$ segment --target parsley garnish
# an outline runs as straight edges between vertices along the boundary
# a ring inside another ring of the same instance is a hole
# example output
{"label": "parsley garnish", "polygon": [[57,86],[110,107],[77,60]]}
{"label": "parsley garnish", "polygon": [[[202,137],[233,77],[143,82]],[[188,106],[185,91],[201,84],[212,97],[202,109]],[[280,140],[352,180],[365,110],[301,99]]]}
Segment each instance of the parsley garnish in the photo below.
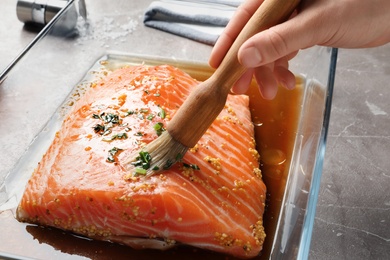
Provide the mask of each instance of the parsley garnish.
{"label": "parsley garnish", "polygon": [[136,168],[135,171],[136,174],[145,175],[146,175],[147,172],[148,171],[142,168]]}
{"label": "parsley garnish", "polygon": [[[148,152],[144,151],[139,152],[139,157],[136,157],[136,161],[131,164],[136,167],[135,170],[135,174],[140,174],[145,175],[147,171],[151,166],[152,157],[151,156]],[[159,169],[158,166],[155,166],[151,169],[155,171]]]}
{"label": "parsley garnish", "polygon": [[119,133],[115,136],[119,139],[127,139],[128,137],[126,133]]}
{"label": "parsley garnish", "polygon": [[166,170],[170,168],[173,164],[179,161],[181,161],[184,155],[180,153],[177,154],[175,159],[168,159],[163,167],[164,170]]}
{"label": "parsley garnish", "polygon": [[183,167],[187,168],[191,168],[195,170],[200,170],[199,166],[195,164],[191,164],[183,163]]}
{"label": "parsley garnish", "polygon": [[128,111],[123,115],[126,116],[127,116],[135,114],[136,112],[132,110]]}
{"label": "parsley garnish", "polygon": [[114,135],[113,135],[109,138],[111,139],[102,139],[103,141],[110,142],[116,139],[126,139],[128,138],[127,133],[119,133]]}
{"label": "parsley garnish", "polygon": [[119,124],[120,122],[119,116],[116,114],[108,113],[107,115],[103,115],[102,118],[105,123]]}
{"label": "parsley garnish", "polygon": [[146,170],[150,168],[150,163],[152,159],[149,153],[147,152],[141,151],[140,153],[139,151],[139,156],[137,157],[135,162],[132,162],[133,165],[137,167],[141,167],[141,168]]}
{"label": "parsley garnish", "polygon": [[160,107],[158,108],[160,108],[160,112],[158,114],[159,117],[163,119],[165,119],[166,115],[166,113],[164,109]]}
{"label": "parsley garnish", "polygon": [[95,119],[101,119],[104,123],[108,123],[119,124],[120,123],[120,119],[118,115],[117,114],[109,113],[105,114],[107,113],[104,112],[99,115],[95,114],[94,114],[91,116]]}
{"label": "parsley garnish", "polygon": [[168,159],[163,167],[164,170],[166,170],[170,168],[175,162],[174,160]]}
{"label": "parsley garnish", "polygon": [[157,123],[153,126],[153,127],[156,132],[156,133],[159,137],[161,135],[164,130],[165,132],[165,128],[163,127],[163,123],[159,122]]}
{"label": "parsley garnish", "polygon": [[112,127],[113,129],[114,125],[118,125],[121,124],[121,120],[119,117],[119,115],[111,113],[107,113],[107,114],[104,112],[99,115],[98,114],[94,114],[93,113],[92,118],[97,119],[99,119],[103,121],[103,124],[96,124],[93,128],[95,132],[104,136],[109,134],[112,132],[111,129]]}
{"label": "parsley garnish", "polygon": [[97,133],[102,134],[104,131],[104,126],[99,124],[98,124],[93,127],[93,128],[96,134]]}
{"label": "parsley garnish", "polygon": [[176,161],[181,161],[182,157],[183,159],[183,154],[179,153],[176,155]]}
{"label": "parsley garnish", "polygon": [[113,163],[117,160],[115,160],[117,153],[123,150],[124,149],[116,148],[118,147],[114,147],[108,151],[108,156],[106,160],[107,160],[107,162]]}

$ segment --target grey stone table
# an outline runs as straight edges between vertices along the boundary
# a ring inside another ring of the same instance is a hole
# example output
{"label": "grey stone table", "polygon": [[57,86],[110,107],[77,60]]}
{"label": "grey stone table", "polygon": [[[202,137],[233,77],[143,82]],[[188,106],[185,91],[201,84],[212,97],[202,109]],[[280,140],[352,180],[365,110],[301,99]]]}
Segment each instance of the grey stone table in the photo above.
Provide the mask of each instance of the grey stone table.
{"label": "grey stone table", "polygon": [[[390,44],[379,48],[359,50],[339,50],[336,79],[327,148],[310,252],[310,259],[390,259],[390,92]],[[3,181],[6,174],[12,167],[42,126],[67,94],[67,89],[46,95],[57,95],[51,104],[45,104],[41,117],[36,118],[23,108],[23,104],[34,106],[35,94],[32,90],[27,93],[14,93],[0,86],[0,181]],[[134,41],[138,40],[144,44],[127,43],[134,46],[135,52],[206,62],[211,49],[209,46],[152,29],[143,27],[141,16],[151,1],[134,1],[134,7],[127,12],[129,17],[140,22],[134,24]],[[19,52],[35,37],[36,33],[26,29],[15,15],[16,0],[2,0],[0,11],[0,70],[6,67]],[[17,115],[9,115],[10,105],[20,105]],[[13,134],[11,126],[19,126],[23,128],[23,135]],[[144,35],[145,31],[153,37],[147,40]],[[117,32],[119,36],[123,33],[130,33],[127,27],[127,31]],[[103,36],[95,36],[100,41]]]}

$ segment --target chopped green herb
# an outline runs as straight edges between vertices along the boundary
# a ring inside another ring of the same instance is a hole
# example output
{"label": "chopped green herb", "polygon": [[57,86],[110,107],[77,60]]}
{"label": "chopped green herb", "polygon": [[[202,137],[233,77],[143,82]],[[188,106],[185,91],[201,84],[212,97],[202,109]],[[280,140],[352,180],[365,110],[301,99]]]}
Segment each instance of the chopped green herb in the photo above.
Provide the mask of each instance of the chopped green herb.
{"label": "chopped green herb", "polygon": [[144,90],[145,93],[148,94],[149,94],[149,91],[148,90]]}
{"label": "chopped green herb", "polygon": [[152,127],[157,131],[160,130],[163,128],[163,123],[159,122],[157,123]]}
{"label": "chopped green herb", "polygon": [[96,133],[100,133],[104,132],[104,126],[99,124],[98,124],[93,127],[93,128],[95,132]]}
{"label": "chopped green herb", "polygon": [[100,134],[104,136],[105,136],[111,133],[112,132],[111,129],[108,128],[107,130],[106,127],[103,133]]}
{"label": "chopped green herb", "polygon": [[159,167],[157,165],[153,167],[152,170],[154,171],[158,171],[159,169]]}
{"label": "chopped green herb", "polygon": [[128,138],[127,133],[120,133],[113,135],[108,139],[102,139],[102,141],[110,142],[116,139],[126,139]]}
{"label": "chopped green herb", "polygon": [[100,119],[100,116],[96,114],[94,114],[91,116],[95,119]]}
{"label": "chopped green herb", "polygon": [[158,114],[159,117],[163,119],[165,119],[166,115],[166,113],[164,109],[160,107],[158,108],[160,108],[160,112]]}
{"label": "chopped green herb", "polygon": [[147,162],[151,161],[151,157],[149,153],[147,152],[143,152],[142,150],[139,154],[139,158],[143,159],[142,160],[142,161]]}
{"label": "chopped green herb", "polygon": [[115,136],[119,139],[127,139],[128,138],[127,133],[119,133]]}
{"label": "chopped green herb", "polygon": [[117,114],[109,113],[105,114],[107,113],[104,112],[99,115],[98,114],[94,114],[91,116],[95,119],[99,119],[102,120],[104,124],[96,124],[93,128],[95,132],[104,136],[105,136],[112,133],[111,128],[113,128],[115,124],[120,124],[121,122],[121,120]]}
{"label": "chopped green herb", "polygon": [[101,119],[106,123],[108,123],[119,124],[120,122],[119,116],[116,114],[109,113],[107,114],[101,115]]}
{"label": "chopped green herb", "polygon": [[142,168],[136,168],[135,170],[135,174],[138,175],[138,174],[145,175],[146,175],[147,172],[148,171]]}
{"label": "chopped green herb", "polygon": [[165,128],[163,127],[163,123],[159,122],[157,123],[153,126],[153,127],[156,132],[156,133],[159,137],[161,135],[164,130],[165,132]]}
{"label": "chopped green herb", "polygon": [[147,116],[148,121],[149,120],[153,120],[153,119],[155,116],[156,115],[150,114]]}
{"label": "chopped green herb", "polygon": [[118,152],[122,151],[124,149],[116,148],[118,147],[114,147],[108,151],[108,156],[106,160],[111,163],[115,162],[115,158]]}
{"label": "chopped green herb", "polygon": [[179,153],[176,155],[176,161],[181,161],[182,157],[183,159],[183,154]]}
{"label": "chopped green herb", "polygon": [[[150,164],[152,159],[149,153],[147,152],[141,151],[138,157],[136,157],[136,161],[132,162],[132,165],[136,166],[135,173],[138,174],[146,174],[147,170],[150,168]],[[153,170],[155,168],[154,166]]]}
{"label": "chopped green herb", "polygon": [[136,134],[135,132],[135,136],[141,136],[145,135],[141,132],[137,132]]}
{"label": "chopped green herb", "polygon": [[131,110],[132,111],[127,111],[125,114],[125,116],[127,116],[135,114],[135,111]]}
{"label": "chopped green herb", "polygon": [[147,108],[142,108],[138,111],[141,113],[145,113],[149,112],[149,109]]}
{"label": "chopped green herb", "polygon": [[170,168],[175,162],[174,160],[168,159],[163,167],[164,170],[166,170]]}
{"label": "chopped green herb", "polygon": [[194,164],[191,164],[183,163],[183,167],[187,168],[191,168],[195,170],[200,170],[199,166]]}

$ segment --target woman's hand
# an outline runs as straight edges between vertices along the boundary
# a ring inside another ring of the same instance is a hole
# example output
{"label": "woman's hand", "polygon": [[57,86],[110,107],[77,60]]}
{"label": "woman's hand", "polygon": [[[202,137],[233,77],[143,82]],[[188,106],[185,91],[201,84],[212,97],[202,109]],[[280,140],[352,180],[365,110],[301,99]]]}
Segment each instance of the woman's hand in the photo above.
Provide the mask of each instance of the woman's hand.
{"label": "woman's hand", "polygon": [[[288,69],[288,61],[294,57],[300,50],[317,45],[341,48],[364,48],[380,46],[390,42],[390,0],[342,0],[338,1],[330,0],[303,0],[289,20],[259,33],[247,40],[241,47],[238,53],[238,61],[249,70],[236,82],[232,90],[236,93],[245,93],[254,75],[264,98],[271,99],[276,95],[279,83],[289,89],[295,88],[295,77]],[[214,68],[218,67],[234,40],[248,20],[261,4],[263,0],[246,0],[239,8],[214,46],[208,63]]]}

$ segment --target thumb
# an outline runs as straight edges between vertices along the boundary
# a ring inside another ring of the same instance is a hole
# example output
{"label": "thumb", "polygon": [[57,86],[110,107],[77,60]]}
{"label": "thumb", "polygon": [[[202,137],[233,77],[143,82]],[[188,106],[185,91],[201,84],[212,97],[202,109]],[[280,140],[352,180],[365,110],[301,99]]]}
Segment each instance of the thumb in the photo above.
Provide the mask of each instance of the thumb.
{"label": "thumb", "polygon": [[301,26],[300,19],[296,17],[292,18],[292,19],[263,31],[253,36],[244,43],[240,48],[238,54],[238,59],[242,65],[248,68],[255,68],[275,61],[299,50],[305,48],[315,45],[313,38],[313,33],[310,32],[308,26]]}

